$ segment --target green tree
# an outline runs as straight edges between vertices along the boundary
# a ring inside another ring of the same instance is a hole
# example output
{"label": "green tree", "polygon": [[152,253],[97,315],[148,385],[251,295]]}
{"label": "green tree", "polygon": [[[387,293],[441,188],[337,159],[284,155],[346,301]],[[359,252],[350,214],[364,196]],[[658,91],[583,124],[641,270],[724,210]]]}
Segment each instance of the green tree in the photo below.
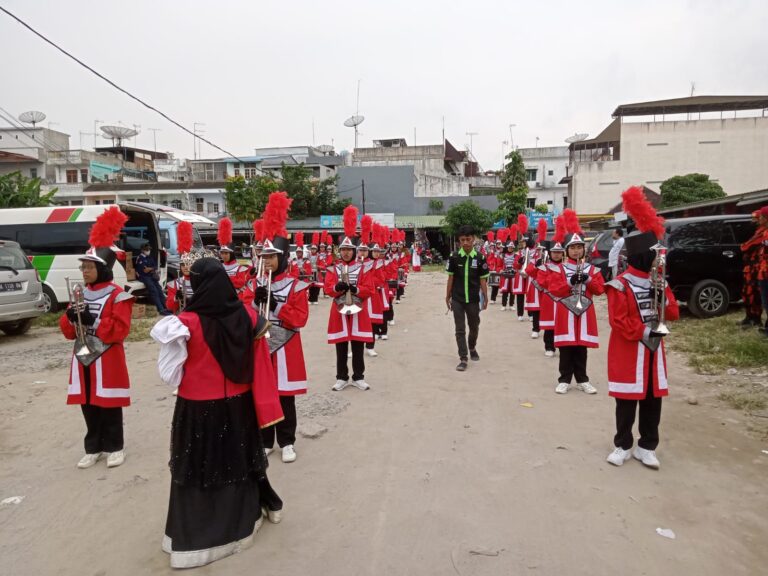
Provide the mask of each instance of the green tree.
{"label": "green tree", "polygon": [[525,212],[528,192],[526,169],[521,155],[518,150],[513,150],[505,158],[510,161],[505,165],[504,171],[501,177],[503,191],[497,195],[499,204],[499,208],[495,214],[500,218],[504,218],[507,223],[513,221],[519,213]]}
{"label": "green tree", "polygon": [[247,180],[241,176],[236,176],[228,179],[225,185],[225,199],[228,213],[233,220],[243,222],[251,222],[261,217],[270,193],[280,189],[278,182],[269,176],[260,176]]}
{"label": "green tree", "polygon": [[0,175],[0,208],[15,208],[49,206],[53,201],[53,199],[58,189],[56,187],[47,193],[41,193],[41,180],[38,178],[27,178],[17,171],[4,175]]}
{"label": "green tree", "polygon": [[707,174],[692,173],[682,176],[673,176],[662,183],[660,188],[661,192],[661,208],[667,208],[699,201],[721,198],[726,196],[721,186],[716,182],[710,181]]}
{"label": "green tree", "polygon": [[340,199],[337,195],[336,190],[336,186],[338,182],[338,175],[321,180],[314,185],[314,191],[312,201],[312,208],[308,216],[318,216],[326,214],[341,214],[346,206],[350,204],[351,199]]}
{"label": "green tree", "polygon": [[539,204],[534,207],[534,211],[541,214],[546,214],[549,212],[549,208],[547,204]]}
{"label": "green tree", "polygon": [[443,212],[444,204],[442,200],[432,199],[429,202],[429,211],[434,214],[439,214]]}
{"label": "green tree", "polygon": [[445,223],[443,227],[444,232],[450,235],[456,235],[460,227],[466,225],[470,225],[474,227],[477,234],[479,235],[491,229],[494,222],[493,213],[480,207],[478,204],[471,200],[467,200],[453,205],[447,210],[445,217]]}

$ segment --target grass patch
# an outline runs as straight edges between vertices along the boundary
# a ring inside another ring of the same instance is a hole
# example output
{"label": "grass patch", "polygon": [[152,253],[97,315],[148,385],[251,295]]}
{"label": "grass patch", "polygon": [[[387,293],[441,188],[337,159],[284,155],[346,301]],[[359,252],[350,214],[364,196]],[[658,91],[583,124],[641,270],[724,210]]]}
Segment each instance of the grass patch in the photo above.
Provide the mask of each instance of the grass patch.
{"label": "grass patch", "polygon": [[159,319],[159,317],[151,317],[149,318],[133,319],[131,322],[131,329],[126,341],[129,342],[135,342],[150,340],[150,332],[152,328]]}
{"label": "grass patch", "polygon": [[422,265],[422,271],[432,272],[445,271],[445,263],[438,263],[436,264],[428,264]]}
{"label": "grass patch", "polygon": [[750,412],[764,410],[768,405],[768,401],[764,395],[754,391],[729,390],[722,392],[718,395],[719,399],[727,403],[733,408]]}
{"label": "grass patch", "polygon": [[35,327],[59,327],[59,318],[62,316],[63,312],[50,312],[41,315],[33,319],[32,326]]}
{"label": "grass patch", "polygon": [[744,331],[738,324],[741,319],[741,313],[735,312],[721,317],[706,319],[700,319],[693,317],[686,317],[670,325],[672,333],[667,342],[671,349],[688,354],[688,364],[701,374],[715,374],[730,368],[768,368],[768,338],[753,329]]}

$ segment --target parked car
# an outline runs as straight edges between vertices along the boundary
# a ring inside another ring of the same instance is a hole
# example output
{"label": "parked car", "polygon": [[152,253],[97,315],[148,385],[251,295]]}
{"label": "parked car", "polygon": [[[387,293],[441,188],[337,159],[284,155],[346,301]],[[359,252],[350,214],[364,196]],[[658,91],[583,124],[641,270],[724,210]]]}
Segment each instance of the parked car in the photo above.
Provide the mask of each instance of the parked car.
{"label": "parked car", "polygon": [[[613,229],[609,229],[601,232],[588,243],[586,249],[587,258],[590,263],[601,271],[603,277],[606,281],[610,279],[610,268],[608,264],[609,253],[613,245],[614,241],[612,237]],[[620,254],[625,255],[626,252],[624,248]]]}
{"label": "parked car", "polygon": [[19,335],[25,333],[30,327],[32,319],[44,313],[45,307],[41,280],[38,273],[17,242],[4,240],[0,240],[0,330],[8,335]]}
{"label": "parked car", "polygon": [[689,310],[698,317],[706,318],[725,314],[731,302],[740,301],[743,282],[743,268],[740,245],[755,233],[755,224],[748,215],[732,215],[671,219],[666,221],[667,271],[666,277],[677,299],[687,303]]}

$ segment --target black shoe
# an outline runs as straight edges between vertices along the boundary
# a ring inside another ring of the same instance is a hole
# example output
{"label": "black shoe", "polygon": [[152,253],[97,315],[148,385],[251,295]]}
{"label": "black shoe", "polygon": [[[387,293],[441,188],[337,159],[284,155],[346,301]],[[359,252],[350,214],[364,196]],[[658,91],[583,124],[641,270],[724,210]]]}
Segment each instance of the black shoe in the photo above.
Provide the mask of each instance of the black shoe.
{"label": "black shoe", "polygon": [[470,356],[471,360],[475,361],[479,361],[480,358],[479,355],[476,350],[470,350]]}
{"label": "black shoe", "polygon": [[466,370],[468,365],[467,366],[467,361],[464,359],[462,359],[455,369],[458,371],[462,371],[462,372]]}

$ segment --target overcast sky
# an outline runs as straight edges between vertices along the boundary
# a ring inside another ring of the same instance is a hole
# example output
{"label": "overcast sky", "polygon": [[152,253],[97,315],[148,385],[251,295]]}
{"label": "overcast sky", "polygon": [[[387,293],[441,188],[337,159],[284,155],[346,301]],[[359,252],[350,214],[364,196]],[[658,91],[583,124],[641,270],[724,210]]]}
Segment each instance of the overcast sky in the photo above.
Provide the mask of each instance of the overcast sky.
{"label": "overcast sky", "polygon": [[[349,1],[184,0],[80,1],[0,0],[0,4],[109,78],[191,128],[194,122],[204,123],[205,136],[237,155],[247,155],[256,147],[312,144],[314,119],[315,145],[334,143],[337,151],[354,148],[353,131],[341,123],[355,112],[358,79],[360,84],[360,112],[366,118],[360,129],[360,146],[369,146],[372,139],[402,137],[418,144],[439,144],[444,116],[446,137],[460,149],[471,142],[466,132],[474,132],[473,151],[485,170],[500,166],[502,141],[510,139],[510,123],[515,146],[555,146],[575,132],[599,133],[618,104],[690,95],[692,81],[697,94],[768,94],[768,2],[696,0],[593,1],[429,0]],[[95,119],[111,124],[142,125],[136,146],[152,149],[153,133],[146,128],[157,128],[157,149],[192,158],[192,138],[72,62],[0,12],[0,106],[16,115],[28,109],[46,112],[52,128],[71,134],[71,148],[80,147],[80,131],[93,132]],[[204,145],[203,157],[219,157],[223,154]],[[82,147],[93,147],[93,136],[85,135]]]}

